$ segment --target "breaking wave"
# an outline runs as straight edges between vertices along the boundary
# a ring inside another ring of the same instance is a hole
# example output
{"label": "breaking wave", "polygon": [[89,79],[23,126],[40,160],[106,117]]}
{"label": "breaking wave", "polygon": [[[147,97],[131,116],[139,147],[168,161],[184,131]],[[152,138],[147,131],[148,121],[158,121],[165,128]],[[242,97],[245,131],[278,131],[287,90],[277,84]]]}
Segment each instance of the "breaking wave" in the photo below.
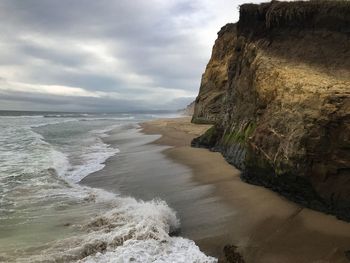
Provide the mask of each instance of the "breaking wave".
{"label": "breaking wave", "polygon": [[200,251],[193,241],[180,237],[171,236],[171,234],[176,232],[180,226],[180,223],[176,216],[176,213],[163,201],[159,200],[155,200],[147,202],[142,201],[138,201],[133,198],[129,198],[115,197],[112,201],[115,205],[110,210],[83,223],[73,227],[78,227],[82,230],[79,235],[51,243],[48,248],[42,251],[40,255],[36,255],[24,258],[17,258],[17,262],[84,262],[88,263],[103,262],[138,262],[142,263],[153,262],[187,262],[210,263],[218,262],[215,258],[209,257]]}
{"label": "breaking wave", "polygon": [[98,262],[159,262],[188,262],[207,263],[218,262],[215,258],[209,257],[202,253],[193,241],[174,235],[179,232],[180,222],[175,213],[163,200],[142,201],[129,197],[122,197],[104,190],[83,186],[77,183],[84,177],[103,168],[107,159],[112,156],[118,154],[119,150],[110,146],[103,141],[109,131],[121,125],[114,122],[102,127],[100,122],[94,124],[69,120],[48,123],[42,122],[21,126],[19,117],[14,124],[1,127],[0,136],[0,145],[3,150],[0,154],[1,167],[0,184],[0,226],[15,227],[19,233],[21,228],[25,232],[33,226],[39,227],[38,239],[51,235],[45,228],[46,222],[51,232],[54,227],[67,234],[59,237],[51,236],[48,242],[44,241],[25,247],[0,251],[0,261],[9,262],[83,262],[87,263]]}

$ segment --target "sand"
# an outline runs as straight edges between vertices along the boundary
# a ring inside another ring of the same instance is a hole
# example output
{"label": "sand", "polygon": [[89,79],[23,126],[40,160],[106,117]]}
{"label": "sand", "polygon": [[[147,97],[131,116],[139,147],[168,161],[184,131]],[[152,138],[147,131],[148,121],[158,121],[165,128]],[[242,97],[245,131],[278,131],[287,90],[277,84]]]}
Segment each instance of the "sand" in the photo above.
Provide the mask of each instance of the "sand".
{"label": "sand", "polygon": [[204,185],[209,185],[214,187],[212,194],[217,202],[221,202],[232,209],[232,213],[221,215],[213,211],[212,217],[228,216],[228,220],[224,220],[224,229],[204,238],[198,237],[195,240],[202,250],[210,254],[219,256],[225,244],[232,244],[238,246],[247,262],[334,262],[350,262],[346,252],[350,250],[350,223],[339,220],[333,216],[307,209],[289,201],[275,193],[262,187],[250,185],[241,181],[239,177],[239,171],[225,161],[221,154],[204,149],[190,148],[190,141],[210,127],[206,125],[197,125],[191,124],[189,118],[177,118],[152,121],[142,125],[146,134],[162,134],[161,138],[154,142],[158,144],[173,146],[163,151],[165,155],[175,161],[190,167],[194,180]]}
{"label": "sand", "polygon": [[350,224],[327,215],[298,206],[268,189],[247,184],[240,180],[239,171],[225,161],[221,154],[204,149],[190,148],[190,141],[211,126],[190,124],[190,118],[179,118],[150,121],[141,125],[142,129],[132,126],[112,131],[106,142],[119,148],[121,152],[107,160],[105,168],[85,178],[81,183],[146,200],[161,198],[176,210],[181,221],[180,235],[192,239],[206,254],[218,257],[222,256],[223,247],[228,244],[237,245],[247,262],[266,262],[271,263],[308,262],[350,262],[345,252],[350,250]]}

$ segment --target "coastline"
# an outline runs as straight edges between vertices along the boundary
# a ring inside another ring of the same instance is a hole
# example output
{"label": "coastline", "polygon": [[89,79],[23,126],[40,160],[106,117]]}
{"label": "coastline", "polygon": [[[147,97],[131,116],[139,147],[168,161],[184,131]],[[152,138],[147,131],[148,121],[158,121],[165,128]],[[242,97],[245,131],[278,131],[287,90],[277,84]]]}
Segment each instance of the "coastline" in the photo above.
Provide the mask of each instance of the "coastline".
{"label": "coastline", "polygon": [[[337,219],[333,216],[325,214],[302,207],[285,199],[277,194],[262,187],[250,185],[240,180],[239,171],[225,161],[220,153],[211,152],[205,149],[191,148],[189,142],[208,126],[189,124],[189,118],[179,118],[150,121],[142,124],[143,132],[147,134],[159,134],[163,136],[151,144],[172,146],[162,151],[167,157],[190,168],[192,172],[193,180],[206,185],[214,186],[214,195],[234,211],[230,216],[229,224],[225,226],[226,232],[214,234],[208,238],[194,238],[194,240],[204,252],[219,257],[224,245],[228,244],[237,246],[247,262],[349,262],[350,238],[350,224]],[[218,216],[214,212],[212,216]]]}

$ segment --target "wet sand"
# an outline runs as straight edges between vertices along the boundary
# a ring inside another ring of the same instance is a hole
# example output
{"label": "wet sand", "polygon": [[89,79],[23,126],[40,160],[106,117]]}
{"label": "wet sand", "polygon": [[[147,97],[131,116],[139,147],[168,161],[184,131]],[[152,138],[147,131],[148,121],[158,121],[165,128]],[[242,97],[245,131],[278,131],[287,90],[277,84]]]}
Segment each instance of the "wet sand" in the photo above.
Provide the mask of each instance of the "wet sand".
{"label": "wet sand", "polygon": [[85,178],[82,183],[147,200],[159,197],[167,201],[170,206],[176,210],[181,221],[181,235],[194,240],[205,253],[218,257],[222,255],[223,246],[227,244],[237,245],[247,262],[274,262],[278,263],[299,262],[350,262],[346,253],[350,248],[350,224],[339,220],[332,216],[303,208],[264,188],[247,184],[240,180],[239,171],[225,161],[221,154],[202,149],[190,148],[190,140],[205,131],[209,126],[190,124],[189,118],[177,118],[152,121],[142,124],[143,134],[136,128],[115,131],[105,140],[109,143],[115,145],[121,150],[119,154],[107,160],[104,169]]}

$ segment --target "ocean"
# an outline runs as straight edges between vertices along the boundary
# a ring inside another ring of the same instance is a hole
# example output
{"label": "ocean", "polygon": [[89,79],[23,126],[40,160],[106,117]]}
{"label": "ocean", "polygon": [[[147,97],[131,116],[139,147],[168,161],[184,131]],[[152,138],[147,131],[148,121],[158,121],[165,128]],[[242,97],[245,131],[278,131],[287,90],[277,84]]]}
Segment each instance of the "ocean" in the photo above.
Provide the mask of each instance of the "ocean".
{"label": "ocean", "polygon": [[140,122],[162,117],[175,117],[171,114],[126,113],[120,114],[29,112],[0,111],[0,262],[199,262],[216,262],[216,259],[207,256],[201,252],[194,242],[188,239],[171,235],[179,229],[180,223],[175,211],[162,200],[144,201],[99,189],[86,186],[79,183],[86,176],[102,169],[106,160],[112,156],[118,156],[119,149],[105,143],[103,138],[108,137],[111,130],[117,131],[126,127],[137,127]]}

